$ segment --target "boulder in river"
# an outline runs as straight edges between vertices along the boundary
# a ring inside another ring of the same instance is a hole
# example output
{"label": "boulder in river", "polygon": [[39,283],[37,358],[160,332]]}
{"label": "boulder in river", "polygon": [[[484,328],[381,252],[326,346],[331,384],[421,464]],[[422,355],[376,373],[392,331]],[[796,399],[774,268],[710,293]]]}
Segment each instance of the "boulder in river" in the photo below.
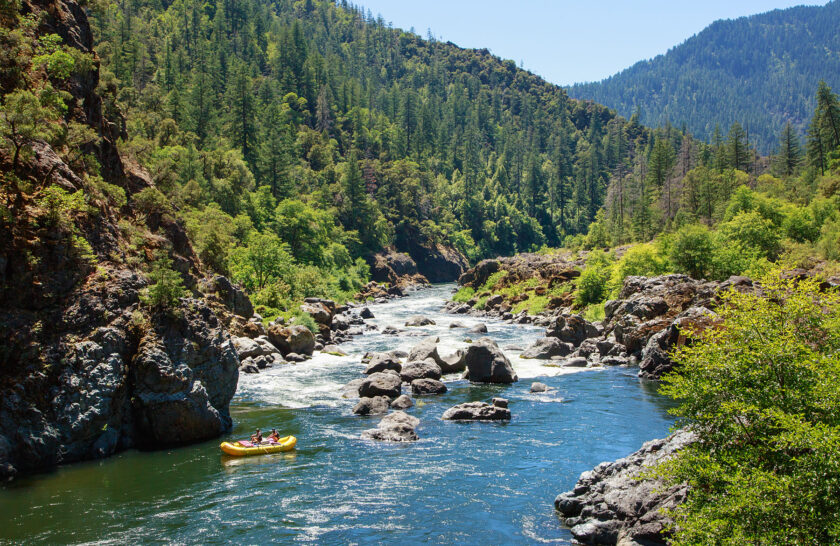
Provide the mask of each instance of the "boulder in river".
{"label": "boulder in river", "polygon": [[579,315],[561,315],[553,318],[546,332],[546,336],[560,339],[561,341],[571,343],[576,346],[580,345],[584,340],[600,335],[598,328],[584,319]]}
{"label": "boulder in river", "polygon": [[464,349],[458,349],[455,354],[442,358],[443,364],[439,364],[443,374],[458,373],[463,372],[466,368],[466,362],[465,358],[466,352]]}
{"label": "boulder in river", "polygon": [[431,319],[427,317],[418,315],[410,318],[405,324],[405,326],[410,327],[419,327],[437,324]]}
{"label": "boulder in river", "polygon": [[365,380],[365,378],[359,378],[350,381],[343,387],[342,394],[343,398],[359,398],[359,389],[361,385]]}
{"label": "boulder in river", "polygon": [[359,395],[362,397],[386,396],[393,400],[401,395],[401,378],[395,373],[377,372],[372,374],[361,383],[359,387]]}
{"label": "boulder in river", "polygon": [[464,377],[474,383],[510,383],[518,381],[518,377],[508,359],[493,340],[485,337],[470,345],[465,354],[466,371]]}
{"label": "boulder in river", "polygon": [[714,323],[716,314],[705,307],[692,307],[682,313],[666,328],[649,339],[642,352],[640,365],[639,376],[646,379],[659,379],[674,368],[674,363],[670,355],[673,350],[692,341],[685,334],[685,330],[701,331]]}
{"label": "boulder in river", "polygon": [[374,353],[371,357],[364,373],[368,375],[379,372],[382,372],[386,370],[393,370],[399,372],[402,367],[398,359],[387,353]]}
{"label": "boulder in river", "polygon": [[415,430],[416,426],[420,423],[418,419],[401,411],[396,411],[382,418],[376,429],[363,430],[362,438],[380,441],[401,442],[406,442],[417,441],[419,438]]}
{"label": "boulder in river", "polygon": [[471,420],[480,421],[511,420],[511,411],[507,408],[479,401],[460,404],[449,409],[444,412],[442,419],[447,420]]}
{"label": "boulder in river", "polygon": [[666,544],[669,537],[667,529],[673,522],[664,512],[678,507],[685,499],[688,488],[684,485],[666,487],[661,480],[637,479],[642,472],[661,463],[695,440],[695,436],[686,430],[682,430],[665,439],[647,442],[635,453],[611,463],[601,463],[592,470],[582,473],[574,489],[558,496],[555,501],[555,506],[576,539],[585,544],[638,544],[653,545]]}
{"label": "boulder in river", "polygon": [[546,392],[548,389],[547,385],[543,383],[539,382],[533,382],[530,388],[530,392],[533,393],[539,393]]}
{"label": "boulder in river", "polygon": [[410,361],[422,361],[430,359],[443,369],[446,367],[446,363],[440,356],[437,349],[437,343],[439,342],[439,338],[435,336],[426,337],[426,338],[411,349],[407,358]]}
{"label": "boulder in river", "polygon": [[368,307],[365,307],[360,311],[359,316],[364,319],[371,319],[375,318],[373,313],[372,312]]}
{"label": "boulder in river", "polygon": [[572,344],[564,342],[557,338],[553,337],[545,337],[539,339],[521,354],[521,358],[530,359],[550,359],[554,357],[562,357],[567,356],[573,352],[574,348]]}
{"label": "boulder in river", "polygon": [[439,380],[423,378],[425,379],[416,379],[411,382],[411,387],[413,395],[435,395],[447,392],[447,388],[445,384]]}
{"label": "boulder in river", "polygon": [[335,356],[340,356],[342,357],[347,355],[339,346],[332,344],[325,346],[321,349],[323,353],[328,354]]}
{"label": "boulder in river", "polygon": [[416,379],[434,379],[439,380],[442,374],[440,366],[431,359],[421,361],[411,361],[405,364],[400,371],[400,376],[404,382],[409,383]]}
{"label": "boulder in river", "polygon": [[451,322],[449,326],[450,329],[463,329],[467,328],[467,326],[460,322]]}
{"label": "boulder in river", "polygon": [[353,409],[353,413],[359,415],[365,415],[382,414],[387,413],[390,407],[390,398],[386,396],[376,396],[374,397],[362,397]]}
{"label": "boulder in river", "polygon": [[279,325],[271,325],[268,330],[268,336],[270,341],[284,355],[291,353],[310,355],[313,353],[315,342],[314,336],[310,330],[304,326],[300,325],[285,326]]}
{"label": "boulder in river", "polygon": [[468,333],[476,334],[487,333],[488,331],[487,325],[482,323],[473,327],[468,330]]}
{"label": "boulder in river", "polygon": [[392,409],[397,409],[402,410],[407,409],[413,406],[414,404],[413,400],[407,395],[403,394],[397,398],[392,401],[390,405]]}

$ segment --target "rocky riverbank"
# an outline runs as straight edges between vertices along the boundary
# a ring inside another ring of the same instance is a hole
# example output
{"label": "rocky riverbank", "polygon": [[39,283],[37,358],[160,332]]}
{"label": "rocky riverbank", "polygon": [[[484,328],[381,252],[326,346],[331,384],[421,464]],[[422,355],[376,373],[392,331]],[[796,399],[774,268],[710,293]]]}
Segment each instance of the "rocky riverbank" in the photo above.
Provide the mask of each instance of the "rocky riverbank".
{"label": "rocky riverbank", "polygon": [[583,544],[603,545],[612,544],[653,546],[667,543],[669,526],[672,522],[664,511],[677,507],[684,499],[688,489],[684,486],[666,486],[660,479],[640,479],[643,474],[669,458],[694,440],[694,436],[684,429],[664,439],[653,440],[644,444],[638,451],[614,462],[605,462],[582,474],[573,490],[560,494],[555,501],[555,507],[576,539]]}

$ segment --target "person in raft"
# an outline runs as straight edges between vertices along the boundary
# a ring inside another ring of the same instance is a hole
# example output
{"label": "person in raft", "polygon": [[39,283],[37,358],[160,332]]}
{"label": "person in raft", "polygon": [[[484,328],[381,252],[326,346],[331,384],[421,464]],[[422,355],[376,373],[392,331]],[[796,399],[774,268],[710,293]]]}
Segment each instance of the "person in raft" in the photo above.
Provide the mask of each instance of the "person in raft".
{"label": "person in raft", "polygon": [[258,444],[262,443],[263,439],[261,431],[258,427],[255,433],[251,435],[251,441],[256,444]]}
{"label": "person in raft", "polygon": [[270,433],[267,438],[270,443],[278,443],[279,441],[279,435],[276,430],[277,429],[272,429]]}

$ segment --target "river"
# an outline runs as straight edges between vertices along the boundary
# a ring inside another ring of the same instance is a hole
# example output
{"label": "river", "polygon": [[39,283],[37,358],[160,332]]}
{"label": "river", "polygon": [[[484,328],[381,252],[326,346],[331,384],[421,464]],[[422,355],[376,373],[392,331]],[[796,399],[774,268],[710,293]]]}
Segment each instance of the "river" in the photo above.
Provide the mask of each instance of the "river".
{"label": "river", "polygon": [[[0,488],[0,541],[65,543],[108,542],[250,543],[307,541],[326,543],[430,542],[435,543],[570,543],[571,535],[560,523],[552,507],[555,495],[572,487],[581,472],[636,451],[645,441],[666,435],[673,419],[666,413],[670,403],[655,392],[655,386],[636,379],[634,369],[563,370],[520,359],[514,346],[525,347],[543,334],[542,328],[441,313],[441,308],[454,286],[439,285],[387,303],[370,306],[380,330],[389,324],[401,327],[409,316],[420,314],[432,318],[437,325],[407,330],[396,337],[369,332],[342,346],[348,358],[319,354],[307,363],[273,368],[258,375],[242,375],[231,409],[235,427],[229,438],[245,437],[258,426],[299,437],[296,452],[235,460],[219,453],[219,440],[172,450],[153,452],[128,451],[106,460],[69,465],[46,473],[22,478]],[[521,381],[512,385],[472,385],[456,377],[444,378],[450,390],[442,396],[420,398],[408,412],[420,418],[419,443],[389,444],[360,440],[360,432],[377,424],[379,417],[357,417],[351,411],[355,402],[341,397],[341,386],[362,375],[361,357],[366,351],[407,350],[428,334],[441,336],[441,354],[445,356],[464,344],[465,331],[448,328],[454,320],[471,326],[483,322],[511,359]],[[487,400],[494,396],[508,397],[513,418],[509,423],[455,423],[439,419],[444,410],[464,401]],[[553,389],[546,393],[531,394],[528,387],[537,379]]]}

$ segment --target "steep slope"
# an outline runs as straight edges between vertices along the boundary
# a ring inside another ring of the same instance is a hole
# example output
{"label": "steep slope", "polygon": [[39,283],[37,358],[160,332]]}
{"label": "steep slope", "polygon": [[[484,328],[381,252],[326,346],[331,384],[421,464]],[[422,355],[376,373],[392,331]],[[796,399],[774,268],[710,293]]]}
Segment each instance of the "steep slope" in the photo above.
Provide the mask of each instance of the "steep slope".
{"label": "steep slope", "polygon": [[[271,231],[290,245],[297,264],[328,268],[322,252],[309,252],[280,227],[287,216],[275,208],[285,200],[299,200],[327,216],[338,230],[331,240],[342,243],[354,257],[391,245],[413,254],[418,264],[437,261],[418,254],[442,245],[453,246],[472,259],[559,243],[568,234],[584,231],[603,202],[607,175],[619,161],[604,152],[604,139],[615,128],[627,129],[630,150],[647,145],[648,131],[599,105],[569,100],[563,90],[482,50],[468,50],[394,29],[345,2],[273,0],[214,1],[178,0],[172,2],[128,1],[94,13],[98,51],[115,90],[114,98],[127,112],[131,152],[147,167],[166,195],[184,209],[202,211],[215,204],[232,219],[246,214],[260,232]],[[242,237],[233,246],[248,246]]]}
{"label": "steep slope", "polygon": [[690,132],[704,140],[710,140],[717,124],[725,134],[731,124],[737,121],[747,128],[751,138],[762,152],[770,152],[777,144],[781,129],[789,120],[803,135],[814,108],[813,92],[821,78],[836,89],[840,84],[840,2],[835,0],[823,6],[796,7],[733,20],[717,21],[682,44],[651,60],[643,61],[601,82],[578,84],[568,89],[570,96],[603,103],[627,117],[638,109],[643,123],[658,126],[668,121],[678,126],[684,123]]}
{"label": "steep slope", "polygon": [[[156,446],[189,443],[215,437],[231,426],[228,405],[236,389],[239,362],[223,323],[233,316],[196,289],[204,272],[181,225],[170,216],[142,206],[140,197],[155,190],[147,172],[121,158],[117,145],[122,121],[118,111],[105,116],[99,89],[98,59],[92,53],[92,36],[85,12],[75,0],[25,0],[0,13],[0,39],[3,43],[0,120],[2,135],[0,154],[0,455],[0,479],[62,463],[107,456],[131,446]],[[151,286],[172,289],[182,283],[189,289],[181,299],[172,291],[170,305],[148,304],[143,291]],[[161,272],[168,272],[167,283],[153,282]],[[172,263],[177,273],[162,265]]]}

